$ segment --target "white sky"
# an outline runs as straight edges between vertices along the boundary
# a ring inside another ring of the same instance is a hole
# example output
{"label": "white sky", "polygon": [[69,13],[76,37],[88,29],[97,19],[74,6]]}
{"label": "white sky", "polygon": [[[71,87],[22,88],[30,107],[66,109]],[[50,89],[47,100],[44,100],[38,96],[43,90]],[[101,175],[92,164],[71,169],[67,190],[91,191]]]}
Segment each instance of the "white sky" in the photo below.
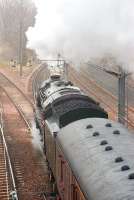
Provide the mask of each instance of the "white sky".
{"label": "white sky", "polygon": [[36,22],[35,27],[28,30],[27,34],[29,41],[28,46],[35,49],[41,58],[45,58],[47,56],[55,56],[59,52],[63,55],[69,59],[76,61],[77,60],[81,61],[82,60],[86,61],[92,58],[102,57],[106,54],[111,54],[116,57],[118,61],[128,65],[129,64],[133,63],[134,57],[134,0],[34,0],[36,4],[38,9],[38,13],[36,17]]}

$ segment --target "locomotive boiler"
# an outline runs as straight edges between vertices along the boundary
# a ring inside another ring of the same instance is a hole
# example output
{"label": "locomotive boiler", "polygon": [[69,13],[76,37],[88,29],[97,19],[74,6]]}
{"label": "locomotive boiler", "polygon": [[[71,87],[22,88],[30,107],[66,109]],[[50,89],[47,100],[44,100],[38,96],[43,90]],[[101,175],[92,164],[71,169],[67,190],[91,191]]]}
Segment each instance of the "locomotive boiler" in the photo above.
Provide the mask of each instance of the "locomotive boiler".
{"label": "locomotive boiler", "polygon": [[74,86],[70,81],[63,81],[59,75],[52,75],[48,80],[44,81],[38,92],[37,98],[36,119],[37,126],[40,128],[43,139],[44,147],[44,151],[57,187],[58,192],[57,199],[66,200],[130,200],[134,199],[134,136],[125,128],[121,124],[112,121],[108,119],[108,114],[104,109],[100,107],[99,103],[86,95],[78,88]]}

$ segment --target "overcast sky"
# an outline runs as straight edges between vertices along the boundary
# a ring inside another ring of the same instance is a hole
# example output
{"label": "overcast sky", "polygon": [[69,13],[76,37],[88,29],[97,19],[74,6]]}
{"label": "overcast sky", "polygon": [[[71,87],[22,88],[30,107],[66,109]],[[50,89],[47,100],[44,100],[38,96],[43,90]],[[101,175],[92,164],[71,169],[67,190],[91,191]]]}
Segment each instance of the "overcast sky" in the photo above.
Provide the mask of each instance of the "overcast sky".
{"label": "overcast sky", "polygon": [[27,33],[29,41],[28,46],[35,49],[40,57],[40,58],[44,58],[48,56],[56,56],[59,52],[67,58],[74,61],[78,60],[81,61],[86,61],[92,58],[97,58],[102,57],[109,54],[116,57],[117,61],[132,66],[134,54],[134,0],[34,0],[36,4],[38,9],[38,13],[36,17],[36,23],[34,28],[30,28]]}

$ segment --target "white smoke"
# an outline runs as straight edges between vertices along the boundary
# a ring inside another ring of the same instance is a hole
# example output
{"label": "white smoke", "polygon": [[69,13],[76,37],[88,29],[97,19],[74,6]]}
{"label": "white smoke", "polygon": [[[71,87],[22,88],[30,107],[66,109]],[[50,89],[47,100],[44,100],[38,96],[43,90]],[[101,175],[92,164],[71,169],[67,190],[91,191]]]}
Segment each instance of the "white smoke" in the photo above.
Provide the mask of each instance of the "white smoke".
{"label": "white smoke", "polygon": [[87,61],[93,58],[99,58],[103,57],[108,54],[116,58],[117,62],[132,68],[134,61],[134,0],[34,0],[36,4],[38,9],[38,13],[36,19],[36,23],[34,28],[30,28],[27,34],[29,41],[28,47],[36,49],[41,59],[47,56],[56,56],[59,52],[65,57],[71,60]]}
{"label": "white smoke", "polygon": [[36,128],[36,125],[34,121],[32,123],[32,135],[33,137],[32,142],[35,148],[41,152],[43,151],[43,143],[41,142],[41,138],[39,129]]}

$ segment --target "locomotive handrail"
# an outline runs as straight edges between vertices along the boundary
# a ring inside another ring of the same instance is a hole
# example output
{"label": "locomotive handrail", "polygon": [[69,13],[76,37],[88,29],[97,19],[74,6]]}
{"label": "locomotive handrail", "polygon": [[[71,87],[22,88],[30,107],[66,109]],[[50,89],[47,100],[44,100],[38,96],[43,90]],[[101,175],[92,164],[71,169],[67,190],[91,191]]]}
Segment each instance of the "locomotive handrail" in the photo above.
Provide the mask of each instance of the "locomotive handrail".
{"label": "locomotive handrail", "polygon": [[[10,193],[12,200],[18,200],[18,198],[16,186],[14,175],[12,166],[10,157],[7,145],[4,134],[4,127],[3,112],[3,106],[1,102],[0,104],[0,128],[3,141],[5,151],[7,158],[6,167],[7,165],[7,161],[8,163],[10,172],[13,186],[13,189]],[[7,186],[8,188],[8,183]]]}

